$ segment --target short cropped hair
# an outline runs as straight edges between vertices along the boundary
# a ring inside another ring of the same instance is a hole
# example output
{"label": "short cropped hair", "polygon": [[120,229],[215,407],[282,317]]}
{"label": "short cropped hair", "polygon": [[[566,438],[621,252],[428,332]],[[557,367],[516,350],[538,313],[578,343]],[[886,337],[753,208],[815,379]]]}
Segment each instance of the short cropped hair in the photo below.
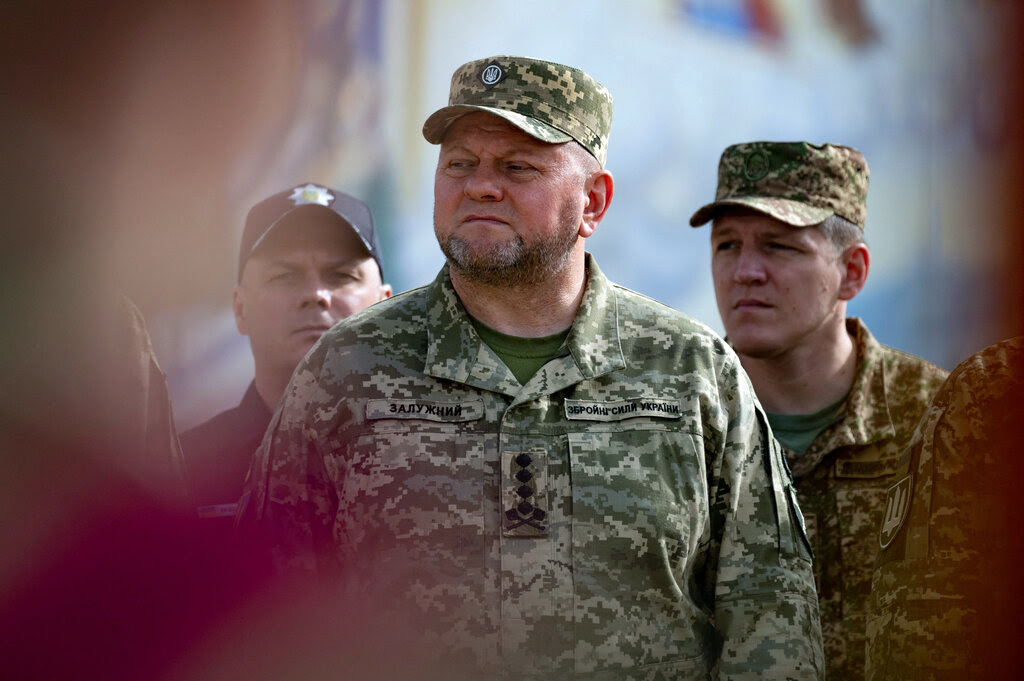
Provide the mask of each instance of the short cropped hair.
{"label": "short cropped hair", "polygon": [[842,252],[851,245],[858,242],[866,243],[863,230],[848,220],[837,215],[833,214],[816,226],[836,250],[837,254]]}

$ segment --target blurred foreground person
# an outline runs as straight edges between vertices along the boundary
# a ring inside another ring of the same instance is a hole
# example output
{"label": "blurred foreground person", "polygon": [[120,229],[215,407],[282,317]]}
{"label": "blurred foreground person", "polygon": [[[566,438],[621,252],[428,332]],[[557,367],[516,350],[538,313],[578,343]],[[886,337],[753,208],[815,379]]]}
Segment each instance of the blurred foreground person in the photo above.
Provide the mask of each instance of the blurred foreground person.
{"label": "blurred foreground person", "polygon": [[887,491],[885,516],[876,529],[876,545],[880,550],[875,569],[868,629],[867,679],[901,681],[1020,678],[1018,645],[1024,622],[1020,609],[1020,523],[1019,497],[1024,469],[1024,451],[1018,431],[1024,412],[1024,338],[1018,337],[988,347],[958,365],[936,396],[914,434],[898,480]]}
{"label": "blurred foreground person", "polygon": [[325,331],[335,323],[391,295],[391,286],[383,282],[380,250],[370,209],[362,202],[340,191],[306,182],[262,200],[249,211],[241,242],[238,265],[238,284],[233,291],[233,310],[238,331],[249,338],[256,373],[240,404],[181,434],[190,490],[204,525],[228,542],[242,487],[252,458],[295,367]]}
{"label": "blurred foreground person", "polygon": [[169,413],[157,408],[163,388],[138,314],[117,292],[124,289],[141,309],[193,283],[193,260],[223,229],[230,184],[251,185],[254,155],[271,154],[286,135],[304,62],[302,39],[321,4],[256,0],[198,3],[170,0],[142,3],[14,0],[0,4],[0,37],[5,48],[0,76],[0,144],[4,160],[0,185],[0,262],[0,594],[0,678],[21,680],[184,681],[322,680],[372,678],[418,681],[429,678],[406,659],[417,660],[417,642],[400,622],[377,620],[373,608],[342,600],[307,580],[277,580],[252,555],[231,553],[204,533],[177,475],[169,474]]}
{"label": "blurred foreground person", "polygon": [[859,319],[846,317],[846,306],[865,286],[871,261],[865,237],[868,166],[860,151],[839,145],[798,142],[752,142],[728,146],[721,155],[715,201],[696,210],[689,223],[696,227],[711,221],[712,270],[717,303],[728,341],[740,357],[776,436],[785,448],[813,548],[828,677],[835,680],[863,678],[865,624],[875,548],[874,533],[882,515],[886,488],[893,482],[902,452],[928,402],[946,375],[944,370],[920,358],[880,344]]}
{"label": "blurred foreground person", "polygon": [[823,665],[810,555],[790,479],[738,360],[723,340],[681,313],[608,281],[585,249],[613,199],[613,179],[604,167],[612,115],[611,94],[577,68],[524,57],[498,56],[465,63],[453,75],[449,104],[428,117],[422,134],[440,148],[435,180],[434,231],[447,262],[432,284],[394,297],[336,325],[298,366],[255,461],[239,514],[241,536],[268,540],[282,570],[312,573],[375,606],[383,622],[412,622],[417,641],[434,649],[422,668],[453,678],[562,679],[820,679]]}
{"label": "blurred foreground person", "polygon": [[[201,5],[184,2],[14,2],[0,7],[0,153],[0,211],[0,519],[0,677],[7,679],[84,680],[197,679],[195,660],[208,652],[203,642],[215,631],[236,629],[242,605],[253,621],[276,621],[275,596],[262,607],[248,601],[268,583],[256,575],[247,583],[221,565],[223,553],[199,540],[193,510],[186,503],[166,386],[140,313],[121,291],[140,305],[170,286],[158,276],[171,266],[187,272],[175,251],[160,247],[172,239],[186,252],[210,234],[208,223],[183,218],[231,180],[240,159],[286,121],[296,48],[296,8],[262,0]],[[293,654],[265,644],[261,650]],[[217,646],[218,657],[234,652]]]}

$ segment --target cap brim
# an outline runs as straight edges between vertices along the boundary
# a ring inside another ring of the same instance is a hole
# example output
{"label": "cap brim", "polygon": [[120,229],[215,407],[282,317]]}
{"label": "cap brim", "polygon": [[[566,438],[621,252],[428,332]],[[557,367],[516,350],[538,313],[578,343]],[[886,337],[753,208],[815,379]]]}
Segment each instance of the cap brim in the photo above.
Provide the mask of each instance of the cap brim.
{"label": "cap brim", "polygon": [[254,241],[248,252],[240,259],[239,280],[245,264],[269,238],[270,234],[280,229],[283,222],[288,226],[294,223],[286,222],[287,219],[300,210],[304,212],[308,209],[323,209],[340,220],[348,230],[354,233],[367,252],[368,256],[374,259],[382,271],[382,265],[375,249],[361,229],[356,226],[356,222],[341,212],[329,206],[324,206],[317,204],[302,204],[289,209],[268,226]]}
{"label": "cap brim", "polygon": [[733,197],[704,205],[692,215],[689,222],[692,227],[699,227],[712,220],[721,209],[728,207],[743,207],[762,213],[795,227],[806,227],[818,224],[834,214],[830,209],[810,206],[801,202],[787,199],[758,197]]}
{"label": "cap brim", "polygon": [[468,105],[455,105],[442,108],[432,114],[424,123],[422,132],[425,139],[432,144],[440,144],[451,125],[459,118],[468,114],[480,111],[492,114],[505,120],[540,141],[554,144],[567,142],[574,139],[571,135],[538,120],[515,112],[492,107]]}

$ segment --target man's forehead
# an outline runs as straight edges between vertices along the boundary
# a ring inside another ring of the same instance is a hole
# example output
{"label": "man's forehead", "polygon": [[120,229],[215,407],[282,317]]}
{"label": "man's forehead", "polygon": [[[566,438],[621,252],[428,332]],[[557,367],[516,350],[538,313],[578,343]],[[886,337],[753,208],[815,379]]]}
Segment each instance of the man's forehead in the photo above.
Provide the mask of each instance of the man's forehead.
{"label": "man's forehead", "polygon": [[299,244],[292,247],[287,247],[276,249],[269,249],[265,252],[254,254],[251,260],[262,264],[290,266],[302,263],[314,262],[319,266],[358,266],[365,262],[374,263],[372,257],[365,252],[361,252],[356,249],[315,248],[304,244]]}

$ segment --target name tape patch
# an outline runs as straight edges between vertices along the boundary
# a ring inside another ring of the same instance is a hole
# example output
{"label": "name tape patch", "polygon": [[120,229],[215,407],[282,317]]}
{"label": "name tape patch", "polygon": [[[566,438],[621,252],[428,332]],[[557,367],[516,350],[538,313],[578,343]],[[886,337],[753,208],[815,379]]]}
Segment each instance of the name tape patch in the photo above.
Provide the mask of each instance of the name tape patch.
{"label": "name tape patch", "polygon": [[226,503],[222,504],[199,506],[197,510],[199,519],[206,519],[228,517],[235,517],[239,503]]}
{"label": "name tape patch", "polygon": [[366,416],[367,420],[390,419],[414,419],[441,422],[464,422],[480,419],[483,415],[483,401],[479,399],[459,402],[445,402],[411,399],[380,399],[367,401]]}
{"label": "name tape patch", "polygon": [[681,417],[681,409],[678,400],[651,398],[639,398],[627,400],[603,402],[579,400],[565,400],[566,418],[573,420],[614,421],[640,417],[650,417],[668,419],[677,419]]}

